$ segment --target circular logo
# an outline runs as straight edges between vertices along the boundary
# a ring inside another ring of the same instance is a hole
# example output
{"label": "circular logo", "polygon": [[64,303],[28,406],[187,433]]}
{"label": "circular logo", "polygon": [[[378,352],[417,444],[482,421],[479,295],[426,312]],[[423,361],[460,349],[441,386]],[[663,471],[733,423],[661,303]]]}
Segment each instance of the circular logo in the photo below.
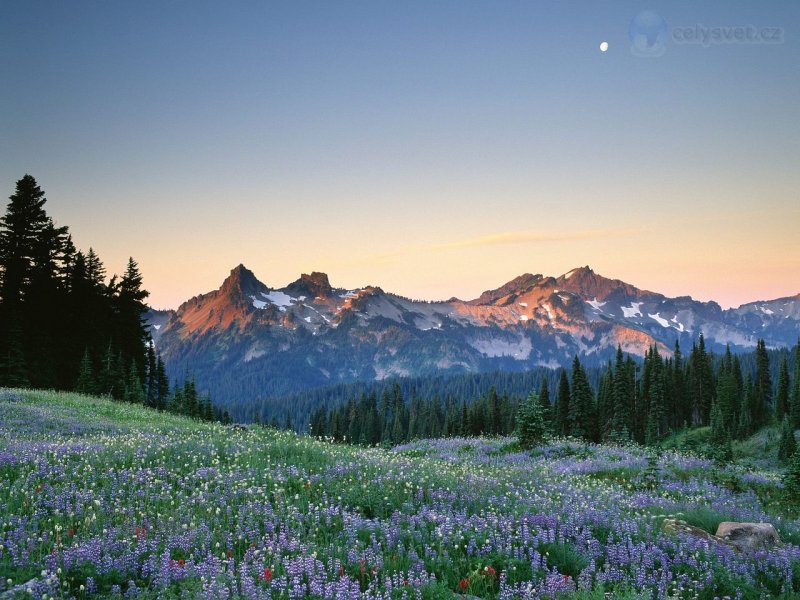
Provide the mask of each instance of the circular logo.
{"label": "circular logo", "polygon": [[666,20],[656,13],[648,10],[640,13],[633,18],[629,26],[628,34],[631,44],[631,51],[634,55],[648,57],[657,57],[663,55],[666,50],[666,46],[668,30]]}

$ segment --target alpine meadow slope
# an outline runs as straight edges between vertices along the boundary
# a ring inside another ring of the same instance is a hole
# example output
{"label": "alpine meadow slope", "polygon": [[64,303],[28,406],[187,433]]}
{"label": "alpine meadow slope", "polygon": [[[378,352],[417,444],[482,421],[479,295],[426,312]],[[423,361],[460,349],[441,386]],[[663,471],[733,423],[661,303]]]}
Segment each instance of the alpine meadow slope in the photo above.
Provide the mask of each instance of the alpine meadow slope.
{"label": "alpine meadow slope", "polygon": [[[417,441],[391,449],[360,448],[261,427],[242,428],[201,422],[131,404],[73,394],[4,389],[0,393],[0,504],[4,507],[0,541],[0,595],[4,598],[248,598],[381,598],[584,598],[737,598],[795,597],[800,588],[800,524],[784,498],[777,472],[734,465],[719,467],[709,461],[669,450],[657,456],[640,446],[597,445],[559,438],[522,453],[509,438],[459,438]],[[783,543],[766,551],[742,551],[664,527],[672,516],[712,532],[722,520],[774,523]]]}

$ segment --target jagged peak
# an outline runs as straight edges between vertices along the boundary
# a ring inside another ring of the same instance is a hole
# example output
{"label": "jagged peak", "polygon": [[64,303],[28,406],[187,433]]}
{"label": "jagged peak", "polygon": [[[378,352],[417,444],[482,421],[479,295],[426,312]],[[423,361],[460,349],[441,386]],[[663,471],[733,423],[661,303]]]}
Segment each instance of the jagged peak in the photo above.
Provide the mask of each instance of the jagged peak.
{"label": "jagged peak", "polygon": [[328,297],[332,292],[332,288],[329,282],[328,274],[314,271],[310,274],[301,274],[300,278],[288,285],[285,289],[291,293],[313,297]]}
{"label": "jagged peak", "polygon": [[602,300],[613,293],[622,294],[627,297],[654,296],[661,296],[648,291],[640,289],[619,279],[611,279],[597,273],[589,265],[575,268],[560,276],[556,281],[562,289],[575,293],[585,298],[594,298]]}
{"label": "jagged peak", "polygon": [[516,293],[520,293],[530,288],[540,282],[544,279],[543,275],[537,274],[525,273],[513,279],[497,289],[484,291],[479,298],[468,302],[470,304],[481,305],[494,303],[501,298]]}
{"label": "jagged peak", "polygon": [[562,275],[559,279],[563,278],[565,280],[569,279],[575,275],[584,276],[591,275],[595,274],[592,268],[588,265],[574,268]]}
{"label": "jagged peak", "polygon": [[220,292],[225,295],[231,297],[240,298],[263,291],[268,290],[267,286],[258,280],[252,271],[242,264],[240,264],[231,270],[229,275],[224,281],[220,288]]}

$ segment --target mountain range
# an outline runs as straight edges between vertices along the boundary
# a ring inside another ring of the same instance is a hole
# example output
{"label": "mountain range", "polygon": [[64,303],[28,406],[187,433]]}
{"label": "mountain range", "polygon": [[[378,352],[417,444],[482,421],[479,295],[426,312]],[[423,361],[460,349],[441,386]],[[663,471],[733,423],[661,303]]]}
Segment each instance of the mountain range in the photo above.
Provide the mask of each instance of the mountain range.
{"label": "mountain range", "polygon": [[624,352],[641,356],[652,345],[669,356],[677,340],[686,351],[703,332],[708,348],[719,351],[728,345],[735,351],[752,350],[760,337],[773,347],[793,345],[800,336],[800,295],[751,303],[725,310],[714,302],[699,302],[687,296],[672,298],[596,274],[589,266],[577,268],[557,277],[526,273],[472,300],[416,301],[370,286],[354,289],[334,288],[325,273],[306,274],[283,288],[272,288],[258,280],[251,270],[239,264],[217,290],[191,298],[174,311],[151,311],[148,316],[154,340],[173,378],[193,373],[200,389],[208,391],[221,403],[274,396],[337,383],[431,374],[529,369],[538,366],[565,367],[577,354],[585,364],[597,364],[611,358],[619,345]]}

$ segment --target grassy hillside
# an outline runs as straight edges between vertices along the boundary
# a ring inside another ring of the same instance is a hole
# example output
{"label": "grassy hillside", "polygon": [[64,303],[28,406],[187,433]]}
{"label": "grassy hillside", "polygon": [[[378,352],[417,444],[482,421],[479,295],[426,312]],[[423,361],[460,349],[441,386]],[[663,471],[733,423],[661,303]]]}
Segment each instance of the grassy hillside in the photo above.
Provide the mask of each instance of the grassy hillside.
{"label": "grassy hillside", "polygon": [[[0,397],[0,597],[275,598],[448,598],[458,594],[489,598],[587,597],[674,597],[689,598],[789,596],[800,591],[800,521],[783,497],[775,474],[713,467],[710,462],[671,451],[656,459],[641,449],[558,441],[524,455],[507,439],[459,439],[415,442],[389,451],[338,446],[265,428],[243,431],[215,424],[204,424],[138,407],[68,394],[5,390]],[[660,531],[665,517],[674,515],[712,531],[721,520],[770,521],[788,543],[767,553],[747,555]]]}

